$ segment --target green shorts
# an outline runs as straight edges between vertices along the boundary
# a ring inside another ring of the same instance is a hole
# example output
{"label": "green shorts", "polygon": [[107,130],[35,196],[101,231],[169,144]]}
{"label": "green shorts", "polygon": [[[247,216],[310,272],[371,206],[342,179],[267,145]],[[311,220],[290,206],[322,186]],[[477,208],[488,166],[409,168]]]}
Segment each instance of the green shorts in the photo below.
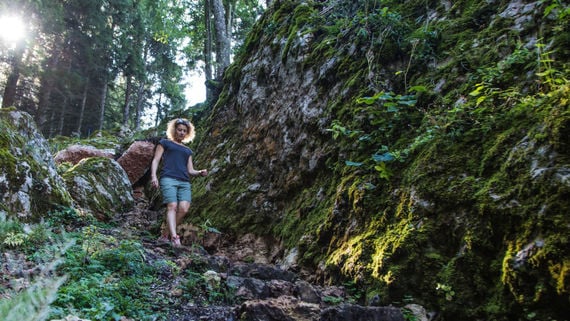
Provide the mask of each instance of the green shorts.
{"label": "green shorts", "polygon": [[191,202],[191,186],[190,182],[178,180],[173,178],[167,177],[160,177],[160,187],[162,192],[163,200],[163,204],[173,203],[177,203],[181,201],[186,201]]}

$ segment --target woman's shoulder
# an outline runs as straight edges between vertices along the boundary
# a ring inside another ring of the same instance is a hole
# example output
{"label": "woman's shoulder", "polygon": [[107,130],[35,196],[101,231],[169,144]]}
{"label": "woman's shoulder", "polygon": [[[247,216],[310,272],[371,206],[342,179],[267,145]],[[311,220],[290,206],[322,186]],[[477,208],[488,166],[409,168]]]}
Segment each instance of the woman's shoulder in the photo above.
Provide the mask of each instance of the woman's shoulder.
{"label": "woman's shoulder", "polygon": [[172,148],[181,150],[185,150],[190,153],[192,153],[192,151],[188,146],[181,144],[175,142],[169,139],[165,138],[163,139],[161,139],[159,143],[164,147],[167,148]]}
{"label": "woman's shoulder", "polygon": [[176,146],[177,144],[171,140],[167,138],[162,138],[159,142],[159,144],[163,146],[163,147],[167,147]]}

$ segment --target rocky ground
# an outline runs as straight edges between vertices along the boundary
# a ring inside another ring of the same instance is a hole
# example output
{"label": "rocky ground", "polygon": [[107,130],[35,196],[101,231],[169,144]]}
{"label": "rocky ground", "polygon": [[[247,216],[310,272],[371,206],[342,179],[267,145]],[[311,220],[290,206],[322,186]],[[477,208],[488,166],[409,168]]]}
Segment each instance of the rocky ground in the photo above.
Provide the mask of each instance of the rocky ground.
{"label": "rocky ground", "polygon": [[[136,210],[116,217],[120,233],[128,233],[130,238],[140,233],[146,252],[145,256],[147,260],[170,260],[176,263],[176,269],[165,269],[161,276],[162,282],[153,290],[157,293],[166,294],[170,299],[170,311],[169,320],[178,321],[203,320],[219,321],[240,320],[280,321],[293,320],[370,320],[405,320],[401,309],[394,307],[361,306],[354,303],[342,286],[320,286],[310,283],[306,273],[287,270],[272,262],[281,253],[278,246],[271,248],[270,242],[247,235],[237,240],[228,238],[218,232],[200,233],[200,228],[182,224],[181,231],[183,246],[177,249],[168,244],[159,244],[154,237],[148,237],[148,231],[162,219],[162,211],[149,211],[143,200],[139,199],[139,205]],[[187,276],[189,271],[201,274],[199,279],[203,281],[191,289],[179,285],[188,283]],[[419,311],[416,320],[425,319],[425,312]],[[411,306],[408,311],[419,308]]]}
{"label": "rocky ground", "polygon": [[[355,299],[343,286],[324,286],[315,284],[314,273],[302,270],[293,264],[284,264],[282,260],[283,251],[277,242],[246,235],[238,239],[231,238],[206,225],[198,227],[187,224],[180,225],[183,246],[176,248],[167,243],[158,243],[158,226],[163,219],[163,209],[149,211],[149,202],[140,194],[135,196],[137,205],[133,211],[115,216],[113,228],[101,229],[101,233],[123,240],[139,240],[143,245],[143,257],[150,266],[162,266],[158,280],[152,289],[151,295],[164,300],[164,308],[160,312],[168,311],[168,321],[196,321],[200,320],[217,321],[249,320],[254,321],[295,321],[308,320],[335,321],[398,321],[409,320],[428,321],[425,311],[421,306],[410,305],[403,309],[395,307],[363,306],[357,304]],[[15,290],[28,287],[26,275],[36,275],[40,273],[26,261],[24,256],[14,257],[9,253],[3,253],[7,266],[1,265],[4,276],[0,279],[10,283],[3,284]],[[69,315],[64,321],[86,321]],[[120,321],[137,321],[123,317]]]}

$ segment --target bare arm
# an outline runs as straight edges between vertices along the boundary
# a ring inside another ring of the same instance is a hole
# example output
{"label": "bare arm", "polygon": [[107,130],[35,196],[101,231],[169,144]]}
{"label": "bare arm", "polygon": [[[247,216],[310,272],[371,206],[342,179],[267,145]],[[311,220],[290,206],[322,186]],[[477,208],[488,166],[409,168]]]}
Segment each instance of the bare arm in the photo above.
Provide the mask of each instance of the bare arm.
{"label": "bare arm", "polygon": [[164,149],[162,145],[158,144],[156,147],[153,159],[151,165],[151,185],[155,187],[159,187],[159,183],[157,177],[157,170],[164,151]]}
{"label": "bare arm", "polygon": [[194,169],[192,160],[192,156],[191,155],[188,159],[187,168],[189,174],[192,175],[196,175],[207,176],[208,174],[208,173],[207,169],[197,170]]}

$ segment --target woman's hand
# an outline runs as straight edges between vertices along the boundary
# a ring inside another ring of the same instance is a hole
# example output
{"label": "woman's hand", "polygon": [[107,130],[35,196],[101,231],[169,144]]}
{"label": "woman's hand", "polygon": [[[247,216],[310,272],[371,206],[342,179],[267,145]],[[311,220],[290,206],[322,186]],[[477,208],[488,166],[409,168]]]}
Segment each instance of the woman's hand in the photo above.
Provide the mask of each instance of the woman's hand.
{"label": "woman's hand", "polygon": [[208,173],[207,169],[203,169],[199,171],[199,175],[203,176],[207,176],[208,174]]}
{"label": "woman's hand", "polygon": [[159,183],[157,178],[156,177],[152,177],[154,178],[151,178],[151,185],[156,188],[160,187],[159,186]]}

